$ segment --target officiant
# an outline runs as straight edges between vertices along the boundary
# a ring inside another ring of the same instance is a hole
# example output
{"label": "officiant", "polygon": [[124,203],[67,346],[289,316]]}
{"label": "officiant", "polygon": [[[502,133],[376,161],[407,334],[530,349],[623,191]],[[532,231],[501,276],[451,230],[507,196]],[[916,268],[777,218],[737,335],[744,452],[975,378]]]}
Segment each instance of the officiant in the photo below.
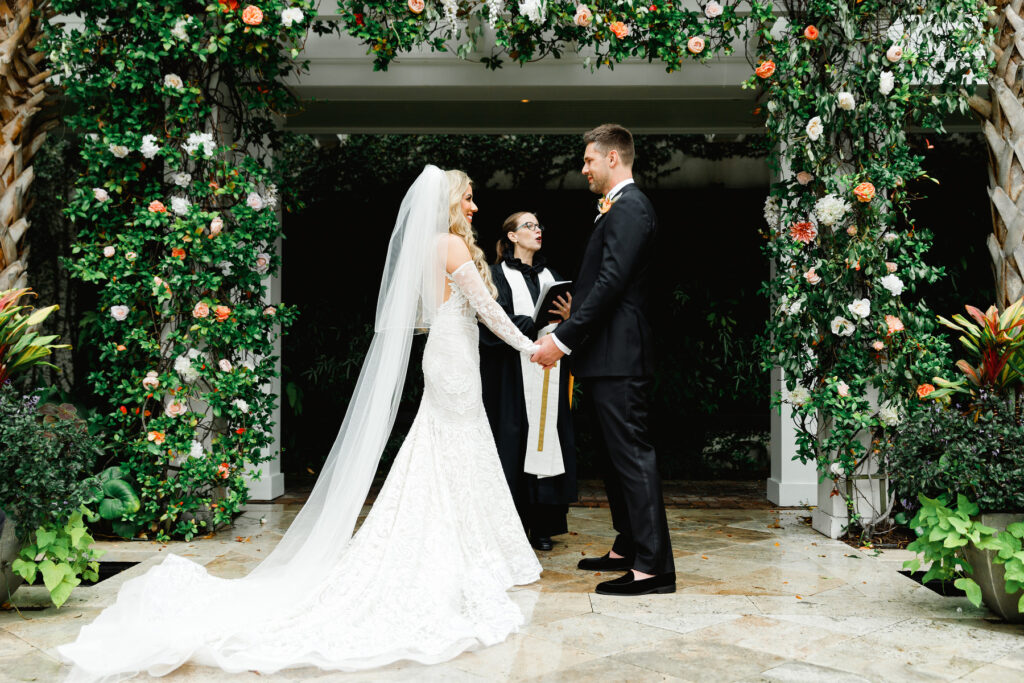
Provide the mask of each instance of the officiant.
{"label": "officiant", "polygon": [[[550,550],[553,545],[551,537],[567,532],[568,504],[577,500],[575,443],[570,412],[570,379],[566,363],[549,372],[532,363],[480,325],[480,341],[483,400],[509,487],[531,543],[537,550]],[[558,298],[548,312],[543,310],[535,323],[533,316],[538,297],[547,284],[561,281],[561,277],[546,265],[544,257],[539,254],[545,230],[534,213],[518,212],[505,219],[497,246],[497,261],[490,269],[498,294],[497,301],[525,335],[534,340],[554,330],[558,323],[569,317],[571,294]]]}

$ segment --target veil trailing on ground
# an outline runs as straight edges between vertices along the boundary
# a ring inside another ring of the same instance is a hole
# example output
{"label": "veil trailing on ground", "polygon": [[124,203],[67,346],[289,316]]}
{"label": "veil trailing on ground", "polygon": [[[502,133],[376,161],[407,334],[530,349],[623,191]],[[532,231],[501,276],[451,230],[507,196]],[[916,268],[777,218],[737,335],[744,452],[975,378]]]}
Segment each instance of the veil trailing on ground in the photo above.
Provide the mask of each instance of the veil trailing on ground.
{"label": "veil trailing on ground", "polygon": [[313,592],[345,551],[393,425],[404,386],[413,333],[428,330],[443,299],[445,254],[440,237],[449,231],[449,184],[443,171],[428,164],[411,187],[402,202],[389,247],[377,305],[375,332],[339,433],[309,499],[273,552],[245,578],[228,580],[211,577],[202,566],[173,555],[143,575],[125,583],[114,604],[82,630],[75,642],[58,648],[63,657],[77,666],[68,680],[116,680],[144,670],[158,676],[176,668],[189,659],[233,671],[252,669],[252,662],[236,657],[254,634],[273,627],[276,617]]}

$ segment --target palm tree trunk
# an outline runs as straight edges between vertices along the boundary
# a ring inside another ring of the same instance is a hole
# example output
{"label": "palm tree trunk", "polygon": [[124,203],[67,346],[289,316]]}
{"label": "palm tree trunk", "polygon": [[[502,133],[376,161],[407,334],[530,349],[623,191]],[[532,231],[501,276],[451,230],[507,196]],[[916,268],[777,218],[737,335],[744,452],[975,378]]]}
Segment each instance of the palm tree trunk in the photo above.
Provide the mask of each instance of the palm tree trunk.
{"label": "palm tree trunk", "polygon": [[41,69],[46,55],[35,51],[46,22],[53,13],[48,0],[0,0],[0,290],[27,286],[27,247],[23,238],[29,226],[26,215],[30,207],[27,194],[34,177],[32,159],[45,139],[48,131],[59,124],[46,80],[51,71]]}

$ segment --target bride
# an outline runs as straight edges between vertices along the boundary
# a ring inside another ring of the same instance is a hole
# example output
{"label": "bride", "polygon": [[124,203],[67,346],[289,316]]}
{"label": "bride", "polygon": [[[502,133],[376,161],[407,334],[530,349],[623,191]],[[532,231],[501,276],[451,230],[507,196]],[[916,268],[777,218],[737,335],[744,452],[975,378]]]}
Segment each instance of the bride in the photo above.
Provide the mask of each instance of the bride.
{"label": "bride", "polygon": [[[470,180],[464,173],[427,166],[404,197],[390,244],[378,301],[374,336],[340,432],[310,498],[274,551],[246,577],[232,580],[213,577],[201,566],[175,554],[121,588],[116,601],[58,652],[74,665],[69,681],[118,680],[142,671],[161,676],[190,661],[234,672],[249,670],[271,673],[287,667],[311,666],[346,671],[378,667],[401,659],[436,664],[469,649],[498,643],[520,627],[524,617],[506,589],[538,580],[541,569],[523,531],[503,474],[481,400],[477,318],[515,349],[530,355],[537,347],[515,327],[495,301],[489,271],[469,225],[476,210]],[[430,330],[423,356],[425,389],[419,410],[378,497],[358,533],[351,535],[395,417],[405,378],[413,332]]]}

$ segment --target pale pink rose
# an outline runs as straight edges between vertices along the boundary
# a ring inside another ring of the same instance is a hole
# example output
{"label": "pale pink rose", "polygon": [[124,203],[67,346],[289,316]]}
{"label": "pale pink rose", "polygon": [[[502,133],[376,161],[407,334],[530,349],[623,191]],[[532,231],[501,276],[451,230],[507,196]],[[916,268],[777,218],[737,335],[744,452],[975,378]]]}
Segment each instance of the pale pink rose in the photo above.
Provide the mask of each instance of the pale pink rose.
{"label": "pale pink rose", "polygon": [[886,315],[885,320],[887,327],[888,334],[890,335],[896,332],[903,331],[905,328],[903,323],[898,317],[891,315]]}
{"label": "pale pink rose", "polygon": [[113,318],[118,321],[122,321],[126,319],[130,311],[129,307],[124,305],[115,305],[110,308],[110,313]]}
{"label": "pale pink rose", "polygon": [[112,246],[106,246],[103,250],[103,255],[108,258],[113,257],[115,253],[115,248]]}
{"label": "pale pink rose", "polygon": [[250,192],[247,197],[246,202],[250,208],[256,211],[262,210],[266,205],[265,201],[257,192]]}
{"label": "pale pink rose", "polygon": [[843,381],[839,381],[836,386],[839,395],[843,397],[849,397],[849,388],[848,384]]}
{"label": "pale pink rose", "polygon": [[256,257],[256,263],[252,270],[260,274],[264,274],[268,271],[270,256],[266,253],[259,253]]}
{"label": "pale pink rose", "polygon": [[230,372],[232,369],[232,364],[226,359],[221,359],[218,361],[218,365],[221,371],[226,372]]}
{"label": "pale pink rose", "polygon": [[216,217],[211,220],[209,229],[211,237],[219,234],[222,230],[224,225],[223,221],[220,217]]}
{"label": "pale pink rose", "polygon": [[407,4],[409,11],[415,14],[419,14],[423,12],[425,8],[425,4],[424,0],[408,0]]}
{"label": "pale pink rose", "polygon": [[125,258],[130,261],[134,261],[137,257],[137,253],[133,251],[129,251],[125,253]]}
{"label": "pale pink rose", "polygon": [[858,230],[856,226],[852,225],[846,229],[847,234],[851,236],[855,236],[857,234]]}
{"label": "pale pink rose", "polygon": [[204,302],[198,302],[195,306],[192,312],[193,317],[198,318],[204,318],[208,316],[210,312],[210,308],[208,304]]}
{"label": "pale pink rose", "polygon": [[574,17],[574,23],[578,26],[586,28],[591,25],[593,17],[592,11],[585,5],[580,5],[576,7],[576,11]]}
{"label": "pale pink rose", "polygon": [[158,373],[155,371],[149,371],[146,376],[142,380],[142,385],[146,388],[150,390],[154,390],[158,388],[159,384]]}
{"label": "pale pink rose", "polygon": [[802,275],[808,283],[812,285],[818,284],[821,280],[821,276],[817,274],[815,268],[811,268]]}
{"label": "pale pink rose", "polygon": [[694,54],[699,54],[704,51],[706,44],[704,37],[692,37],[688,40],[687,49]]}
{"label": "pale pink rose", "polygon": [[101,188],[93,188],[94,197],[97,201],[101,202],[105,202],[109,200],[109,194],[105,189]]}
{"label": "pale pink rose", "polygon": [[184,403],[177,401],[173,401],[167,405],[165,409],[165,413],[172,418],[178,417],[187,412],[187,408]]}
{"label": "pale pink rose", "polygon": [[899,62],[903,55],[903,50],[901,46],[897,44],[893,44],[887,51],[886,54],[886,58],[892,63]]}
{"label": "pale pink rose", "polygon": [[272,306],[269,306],[264,309],[263,314],[266,316],[274,316],[276,313],[276,308]]}
{"label": "pale pink rose", "polygon": [[884,350],[885,346],[884,342],[880,341],[881,340],[877,340],[871,343],[871,347],[876,351],[880,352]]}
{"label": "pale pink rose", "polygon": [[892,273],[896,272],[898,265],[894,262],[886,262],[886,266],[888,273]]}
{"label": "pale pink rose", "polygon": [[796,179],[799,184],[803,186],[807,185],[814,180],[814,176],[812,173],[805,171],[801,171],[796,174]]}

